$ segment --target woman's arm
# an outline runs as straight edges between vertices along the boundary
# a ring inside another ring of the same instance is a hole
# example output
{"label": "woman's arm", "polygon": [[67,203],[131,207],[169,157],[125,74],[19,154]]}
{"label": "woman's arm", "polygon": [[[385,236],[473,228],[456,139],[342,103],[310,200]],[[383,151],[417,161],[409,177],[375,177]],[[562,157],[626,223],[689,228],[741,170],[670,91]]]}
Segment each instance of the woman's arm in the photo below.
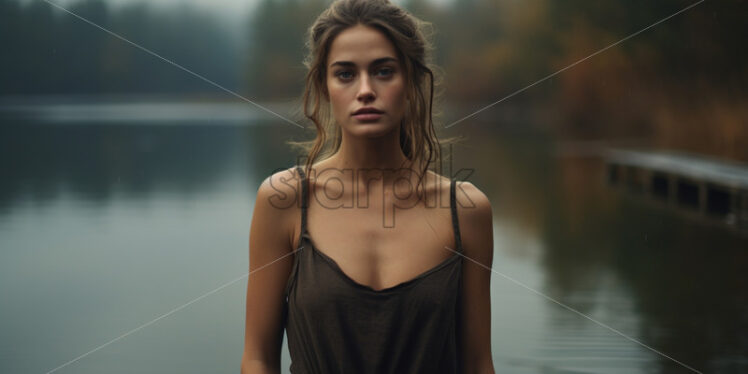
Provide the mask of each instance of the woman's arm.
{"label": "woman's arm", "polygon": [[457,182],[456,196],[461,236],[465,258],[463,258],[463,289],[462,320],[463,332],[462,341],[464,364],[461,372],[469,374],[478,373],[483,374],[494,373],[491,349],[491,332],[490,291],[491,270],[493,255],[493,239],[492,208],[489,200],[481,191],[469,182]]}
{"label": "woman's arm", "polygon": [[249,236],[249,271],[246,300],[245,340],[241,366],[241,374],[280,373],[280,358],[283,336],[283,325],[282,316],[285,299],[284,291],[293,263],[293,235],[298,214],[297,194],[293,171],[287,170],[275,174],[264,181],[258,189]]}

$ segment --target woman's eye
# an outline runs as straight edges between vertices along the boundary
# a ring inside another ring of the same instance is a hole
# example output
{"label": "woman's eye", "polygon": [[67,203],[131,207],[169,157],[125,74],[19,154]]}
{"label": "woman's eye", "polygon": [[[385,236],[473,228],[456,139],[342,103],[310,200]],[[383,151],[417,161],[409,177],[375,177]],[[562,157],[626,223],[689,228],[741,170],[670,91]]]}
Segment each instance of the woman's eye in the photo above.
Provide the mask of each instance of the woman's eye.
{"label": "woman's eye", "polygon": [[[334,75],[343,80],[349,80],[354,77],[353,76],[353,72],[349,71],[340,71]],[[393,74],[394,70],[391,68],[381,68],[376,71],[376,73],[381,75],[382,76],[387,77]]]}
{"label": "woman's eye", "polygon": [[382,72],[386,73],[383,75],[387,76],[392,75],[394,71],[390,68],[383,68],[378,71],[378,72]]}
{"label": "woman's eye", "polygon": [[351,77],[346,74],[351,74],[352,76],[352,73],[348,71],[341,71],[336,74],[339,78],[343,79],[347,79]]}

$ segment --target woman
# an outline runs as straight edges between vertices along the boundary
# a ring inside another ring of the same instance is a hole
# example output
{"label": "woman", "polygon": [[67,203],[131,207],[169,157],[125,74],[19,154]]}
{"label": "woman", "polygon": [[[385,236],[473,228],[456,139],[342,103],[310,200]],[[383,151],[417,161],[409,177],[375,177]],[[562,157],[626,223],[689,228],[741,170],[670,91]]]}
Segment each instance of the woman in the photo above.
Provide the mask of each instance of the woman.
{"label": "woman", "polygon": [[[492,258],[492,219],[490,203],[484,194],[469,182],[457,183],[426,169],[439,153],[432,121],[433,75],[427,65],[427,43],[420,28],[424,24],[387,0],[338,0],[320,15],[309,31],[306,87],[304,95],[304,113],[317,127],[317,137],[304,167],[298,166],[273,174],[259,186],[250,232],[250,273],[247,292],[245,343],[241,373],[279,373],[284,327],[287,333],[292,373],[493,373],[490,340],[490,269]],[[328,143],[328,130],[335,137]]]}

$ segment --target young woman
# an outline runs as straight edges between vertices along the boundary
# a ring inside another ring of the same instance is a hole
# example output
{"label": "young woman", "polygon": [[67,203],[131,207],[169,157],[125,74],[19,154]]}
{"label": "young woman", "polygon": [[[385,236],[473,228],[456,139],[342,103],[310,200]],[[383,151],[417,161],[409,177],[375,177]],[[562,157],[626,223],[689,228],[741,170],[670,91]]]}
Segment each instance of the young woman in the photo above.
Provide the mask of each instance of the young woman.
{"label": "young woman", "polygon": [[296,166],[273,174],[259,186],[250,232],[249,248],[250,272],[247,291],[245,342],[241,373],[279,373],[283,331],[287,331],[292,373],[493,373],[490,338],[490,269],[492,258],[492,212],[487,196],[469,182],[458,183],[427,169],[431,161],[440,158],[431,115],[433,96],[433,75],[428,66],[428,44],[421,29],[423,23],[387,0],[338,0],[320,15],[309,31],[306,87],[304,95],[304,113],[317,127],[317,135],[304,166]]}

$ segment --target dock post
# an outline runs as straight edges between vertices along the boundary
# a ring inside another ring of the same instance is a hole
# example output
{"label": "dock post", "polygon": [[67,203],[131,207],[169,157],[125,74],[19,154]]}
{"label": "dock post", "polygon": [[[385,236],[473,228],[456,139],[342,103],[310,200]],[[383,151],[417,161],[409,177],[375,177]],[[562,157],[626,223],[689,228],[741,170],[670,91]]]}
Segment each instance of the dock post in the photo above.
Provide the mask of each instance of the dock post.
{"label": "dock post", "polygon": [[673,207],[677,207],[677,203],[678,185],[676,176],[672,173],[668,173],[666,177],[668,181],[668,192],[667,201],[669,206]]}

